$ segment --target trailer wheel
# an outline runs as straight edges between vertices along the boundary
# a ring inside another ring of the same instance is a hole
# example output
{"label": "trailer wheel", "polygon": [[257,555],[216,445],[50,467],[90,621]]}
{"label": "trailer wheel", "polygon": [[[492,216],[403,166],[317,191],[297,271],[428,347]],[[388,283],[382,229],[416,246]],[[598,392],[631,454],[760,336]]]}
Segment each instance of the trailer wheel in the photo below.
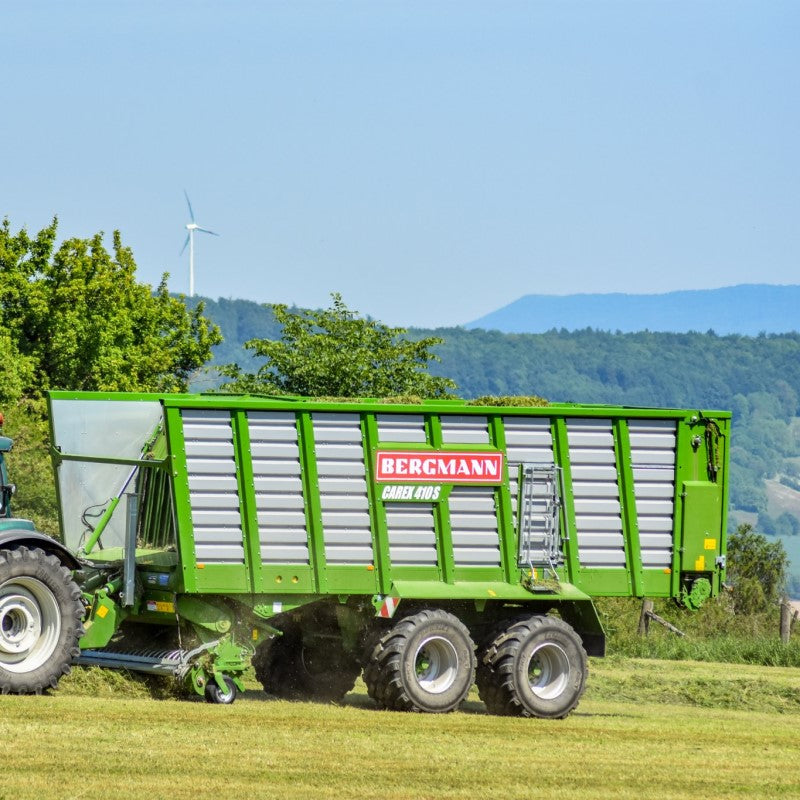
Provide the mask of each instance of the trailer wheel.
{"label": "trailer wheel", "polygon": [[235,701],[238,695],[238,690],[233,680],[229,677],[225,676],[223,680],[226,686],[225,692],[219,687],[215,680],[211,678],[206,685],[204,693],[206,702],[217,704],[230,705]]}
{"label": "trailer wheel", "polygon": [[0,551],[0,693],[40,693],[46,689],[56,687],[61,677],[69,672],[72,659],[79,654],[78,641],[83,632],[82,621],[83,607],[80,601],[80,592],[70,573],[56,557],[38,549],[21,548]]}
{"label": "trailer wheel", "polygon": [[257,678],[267,693],[281,699],[298,701],[307,700],[325,702],[339,702],[353,689],[361,670],[360,664],[348,653],[336,639],[324,640],[313,646],[304,646],[301,629],[297,625],[289,624],[284,627],[283,635],[262,643],[257,649],[252,661]]}
{"label": "trailer wheel", "polygon": [[476,665],[474,645],[467,629],[456,617],[442,610],[432,609],[402,618],[374,641],[368,652],[364,678],[370,695],[380,707],[393,710],[441,713],[452,711],[464,700],[473,682]]}
{"label": "trailer wheel", "polygon": [[551,718],[564,718],[576,707],[584,691],[587,672],[587,658],[580,639],[573,629],[559,618],[546,616],[531,616],[514,619],[505,623],[489,637],[480,649],[477,682],[480,696],[491,713],[508,716]]}

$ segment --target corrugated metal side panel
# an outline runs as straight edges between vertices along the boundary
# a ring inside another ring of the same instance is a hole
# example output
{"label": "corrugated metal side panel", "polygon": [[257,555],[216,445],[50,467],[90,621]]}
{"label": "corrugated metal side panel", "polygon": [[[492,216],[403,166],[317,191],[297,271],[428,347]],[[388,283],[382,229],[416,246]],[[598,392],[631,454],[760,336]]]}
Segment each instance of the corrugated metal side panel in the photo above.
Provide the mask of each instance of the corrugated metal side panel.
{"label": "corrugated metal side panel", "polygon": [[[519,487],[518,483],[519,465],[525,463],[548,465],[554,464],[553,446],[550,419],[538,417],[505,417],[503,421],[505,433],[510,492],[515,529],[518,529],[517,511]],[[544,497],[546,493],[544,485],[535,485],[533,511],[537,517],[545,512],[545,504]],[[543,530],[544,524],[543,520],[534,518],[533,532],[539,528]],[[543,532],[541,537],[532,538],[532,542],[537,543],[539,539],[543,542]]]}
{"label": "corrugated metal side panel", "polygon": [[256,412],[252,411],[247,414],[250,440],[261,557],[262,563],[309,564],[309,556],[298,438],[294,412]]}
{"label": "corrugated metal side panel", "polygon": [[440,418],[442,439],[445,444],[490,444],[488,421],[485,416],[474,416],[442,414]]}
{"label": "corrugated metal side panel", "polygon": [[437,566],[436,540],[433,505],[413,503],[389,503],[385,504],[390,554],[390,559],[393,566]]}
{"label": "corrugated metal side panel", "polygon": [[366,565],[374,562],[365,467],[359,414],[314,413],[312,417],[318,475],[320,484],[320,498],[327,563],[331,565]]}
{"label": "corrugated metal side panel", "polygon": [[426,443],[426,436],[423,415],[401,414],[378,414],[376,416],[379,438],[380,442]]}
{"label": "corrugated metal side panel", "polygon": [[630,420],[628,424],[631,448],[631,461],[634,479],[634,490],[637,514],[642,563],[644,567],[657,568],[670,567],[672,563],[675,473],[677,423],[673,420]]}
{"label": "corrugated metal side panel", "polygon": [[479,487],[454,486],[449,497],[450,524],[454,554],[454,563],[456,567],[473,566],[500,566],[501,560],[497,520],[492,487],[483,486]]}
{"label": "corrugated metal side panel", "polygon": [[625,567],[624,542],[612,424],[609,419],[567,419],[567,430],[580,566],[591,567]]}
{"label": "corrugated metal side panel", "polygon": [[185,445],[191,512],[197,562],[208,564],[244,564],[244,547],[230,411],[197,409],[181,411]]}

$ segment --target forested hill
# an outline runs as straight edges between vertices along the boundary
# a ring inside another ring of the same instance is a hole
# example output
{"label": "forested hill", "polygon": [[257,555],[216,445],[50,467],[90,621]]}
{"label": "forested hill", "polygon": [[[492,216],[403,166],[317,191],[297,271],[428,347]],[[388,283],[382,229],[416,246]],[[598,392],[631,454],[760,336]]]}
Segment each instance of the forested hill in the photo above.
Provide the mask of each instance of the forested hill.
{"label": "forested hill", "polygon": [[[455,379],[463,396],[537,394],[554,401],[733,410],[734,418],[732,500],[736,508],[759,513],[768,530],[773,524],[772,516],[780,516],[782,509],[769,508],[764,478],[780,479],[788,488],[800,488],[800,446],[794,422],[800,400],[800,333],[751,337],[693,333],[684,334],[644,333],[614,334],[590,330],[536,334],[509,334],[457,328],[412,332],[416,335],[438,335],[446,341],[438,350],[442,360],[431,370]],[[800,532],[800,523],[784,518],[781,524],[788,532]]]}
{"label": "forested hill", "polygon": [[443,360],[434,369],[454,379],[465,396],[485,394],[540,394],[552,400],[669,406],[698,405],[726,409],[737,406],[737,396],[755,393],[770,393],[787,413],[794,414],[800,393],[800,333],[748,337],[735,335],[719,336],[712,333],[609,333],[588,329],[574,332],[552,331],[542,334],[505,334],[494,331],[453,328],[411,332],[416,336],[437,335],[446,341],[437,351]]}
{"label": "forested hill", "polygon": [[[711,333],[609,333],[589,329],[571,332],[556,330],[541,334],[504,334],[495,331],[454,329],[412,330],[408,334],[415,338],[432,335],[445,339],[437,351],[442,360],[430,371],[456,380],[459,396],[537,394],[554,401],[733,410],[734,420],[732,500],[737,508],[759,513],[767,529],[786,507],[769,504],[764,479],[782,480],[788,492],[800,487],[800,446],[794,422],[800,403],[800,333],[748,337],[736,335],[721,336]],[[250,358],[242,349],[243,342],[251,338],[276,338],[280,333],[270,310],[251,302],[240,300],[207,301],[207,314],[220,325],[226,342],[215,350],[215,363],[237,362],[251,369]],[[195,389],[212,388],[213,376],[196,380]],[[783,529],[800,532],[800,523],[783,518]],[[795,507],[800,512],[800,493]]]}
{"label": "forested hill", "polygon": [[469,328],[491,329],[509,333],[542,333],[552,329],[578,330],[590,327],[596,330],[630,332],[647,330],[673,332],[714,330],[717,334],[757,335],[761,332],[778,333],[800,330],[800,285],[774,285],[752,284],[705,290],[688,290],[657,294],[577,294],[562,296],[531,294],[465,325]]}

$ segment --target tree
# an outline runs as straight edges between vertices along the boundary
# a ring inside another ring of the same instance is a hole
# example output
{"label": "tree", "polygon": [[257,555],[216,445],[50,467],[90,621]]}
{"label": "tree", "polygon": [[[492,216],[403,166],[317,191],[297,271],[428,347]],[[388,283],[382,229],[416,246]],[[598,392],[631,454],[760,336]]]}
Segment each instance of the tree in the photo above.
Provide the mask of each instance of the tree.
{"label": "tree", "polygon": [[120,232],[113,233],[113,249],[110,254],[104,246],[102,233],[87,239],[72,238],[55,247],[57,220],[31,238],[24,229],[13,235],[7,218],[0,229],[0,350],[4,381],[0,389],[0,400],[37,397],[48,389],[134,391],[179,391],[187,388],[190,375],[210,358],[212,346],[222,340],[217,328],[204,317],[202,304],[189,312],[183,302],[169,295],[165,275],[155,294],[149,285],[136,281],[136,264],[130,248],[123,246]]}
{"label": "tree", "polygon": [[14,473],[19,489],[13,505],[16,514],[34,519],[40,529],[55,534],[59,526],[47,444],[46,407],[43,398],[47,389],[130,391],[186,391],[190,376],[210,358],[212,346],[221,340],[218,328],[203,316],[202,304],[189,312],[181,300],[169,296],[165,276],[156,292],[136,279],[136,267],[131,250],[123,245],[119,232],[114,232],[112,253],[104,248],[102,233],[87,239],[71,238],[56,248],[57,220],[32,237],[24,229],[14,234],[7,219],[0,226],[0,403],[7,418],[6,434],[15,438]]}
{"label": "tree", "polygon": [[404,338],[405,329],[389,327],[349,310],[338,293],[333,293],[333,307],[318,311],[296,310],[281,304],[268,304],[282,330],[280,340],[253,339],[245,343],[246,348],[266,360],[256,373],[246,373],[236,364],[226,365],[220,372],[232,380],[223,386],[223,390],[259,394],[286,394],[319,397],[383,397],[403,395],[417,395],[425,397],[445,397],[455,385],[450,379],[430,375],[427,371],[428,363],[439,359],[430,349],[442,342],[441,338],[429,337],[414,341]]}
{"label": "tree", "polygon": [[727,575],[733,587],[734,608],[739,613],[747,614],[765,611],[780,600],[786,588],[789,560],[781,541],[769,543],[765,536],[757,532],[748,524],[742,524],[728,538],[727,559]]}

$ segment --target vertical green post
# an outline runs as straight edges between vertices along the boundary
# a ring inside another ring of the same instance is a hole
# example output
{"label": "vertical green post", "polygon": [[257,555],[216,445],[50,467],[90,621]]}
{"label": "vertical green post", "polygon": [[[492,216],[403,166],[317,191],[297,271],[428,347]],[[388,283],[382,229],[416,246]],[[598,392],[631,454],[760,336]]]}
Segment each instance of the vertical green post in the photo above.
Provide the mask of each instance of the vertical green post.
{"label": "vertical green post", "polygon": [[254,476],[252,464],[248,419],[246,411],[238,410],[232,413],[232,423],[238,490],[240,502],[240,512],[244,541],[245,562],[250,576],[251,590],[256,593],[263,591],[263,580],[261,568],[260,540],[255,493]]}
{"label": "vertical green post", "polygon": [[[503,459],[503,484],[495,488],[495,505],[500,541],[501,556],[505,582],[514,583],[518,572],[517,559],[517,542],[510,496],[507,458]],[[502,417],[498,415],[493,415],[488,417],[488,427],[491,444],[506,455],[506,441]]]}
{"label": "vertical green post", "polygon": [[185,590],[189,592],[197,591],[197,578],[195,546],[191,516],[191,506],[181,412],[180,408],[168,407],[164,409],[169,452],[168,460],[171,473],[175,504],[178,546]]}
{"label": "vertical green post", "polygon": [[384,511],[380,495],[381,488],[375,481],[375,453],[379,439],[377,421],[375,415],[371,413],[361,413],[362,436],[364,447],[364,461],[366,470],[369,511],[372,531],[373,551],[375,559],[375,567],[378,573],[378,590],[383,594],[388,594],[391,588],[391,564],[389,546],[388,533]]}
{"label": "vertical green post", "polygon": [[[449,508],[446,502],[435,503],[434,519],[438,552],[437,554],[441,578],[444,583],[454,583],[454,557],[452,537],[449,515]],[[436,449],[443,449],[443,439],[439,415],[431,413],[428,417],[426,424],[426,430],[429,444]]]}
{"label": "vertical green post", "polygon": [[326,559],[320,498],[319,480],[317,470],[312,417],[310,412],[302,412],[297,415],[297,426],[302,479],[305,504],[309,552],[316,591],[323,594],[327,589]]}
{"label": "vertical green post", "polygon": [[680,597],[680,575],[683,552],[683,513],[685,495],[684,490],[684,481],[691,480],[695,477],[695,457],[692,451],[691,439],[693,435],[688,421],[683,420],[678,422],[676,436],[676,452],[672,542],[673,542],[672,561],[670,580],[670,596],[675,597]]}
{"label": "vertical green post", "polygon": [[631,459],[630,433],[627,419],[618,418],[613,420],[613,431],[617,472],[617,479],[621,511],[627,571],[629,577],[632,596],[642,597],[644,593],[643,574],[637,510],[635,502],[634,481]]}
{"label": "vertical green post", "polygon": [[561,528],[563,532],[564,552],[568,578],[569,582],[574,583],[578,580],[579,568],[578,544],[572,488],[572,480],[571,467],[566,419],[562,417],[553,417],[551,423],[551,430],[555,463],[561,466],[563,483],[562,510]]}

